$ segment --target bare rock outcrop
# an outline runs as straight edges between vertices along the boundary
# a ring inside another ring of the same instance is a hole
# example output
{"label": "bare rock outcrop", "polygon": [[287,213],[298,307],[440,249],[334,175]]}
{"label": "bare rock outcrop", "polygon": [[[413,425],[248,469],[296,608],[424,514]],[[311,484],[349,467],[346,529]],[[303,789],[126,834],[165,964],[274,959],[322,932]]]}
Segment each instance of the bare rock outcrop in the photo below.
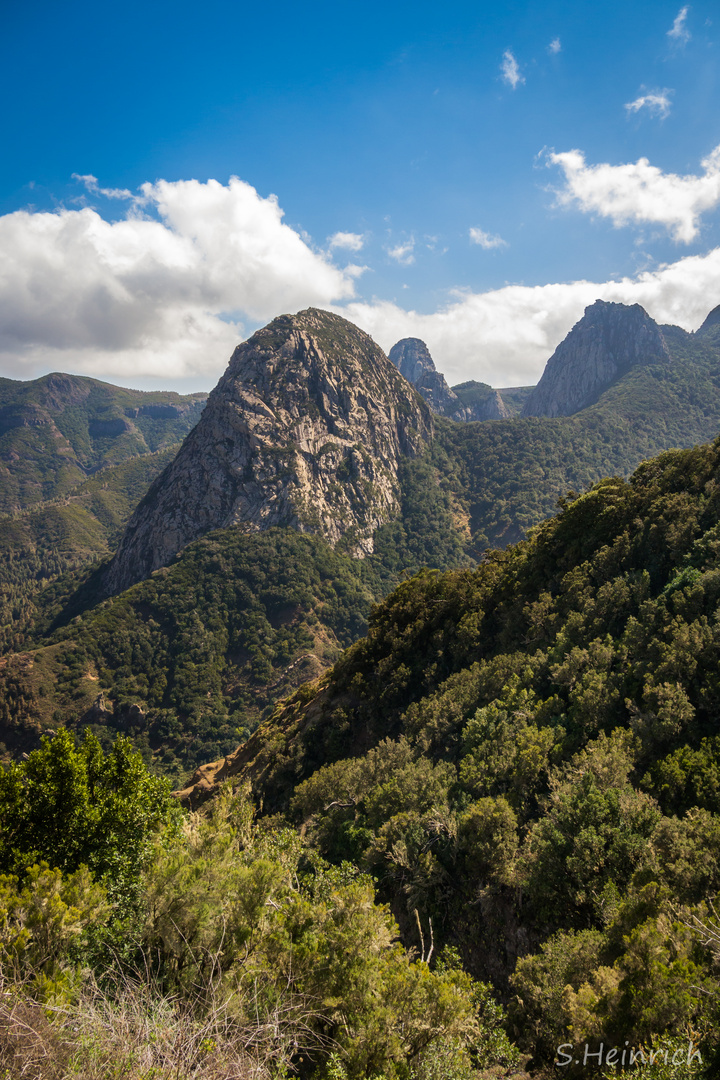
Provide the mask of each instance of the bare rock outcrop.
{"label": "bare rock outcrop", "polygon": [[548,361],[542,377],[525,404],[522,416],[551,417],[570,415],[594,403],[602,392],[636,365],[670,361],[670,356],[660,328],[638,303],[631,306],[599,300],[586,308],[583,318],[575,325]]}
{"label": "bare rock outcrop", "polygon": [[428,347],[420,338],[405,338],[396,343],[391,349],[388,355],[400,372],[418,391],[434,413],[462,422],[481,421],[492,419],[504,419],[511,416],[498,391],[486,384],[470,381],[450,389],[445,378],[436,368]]}
{"label": "bare rock outcrop", "polygon": [[512,415],[502,397],[500,392],[487,384],[470,380],[451,388],[457,399],[457,405],[448,413],[453,419],[466,422],[491,420],[496,419],[507,419]]}
{"label": "bare rock outcrop", "polygon": [[418,391],[435,414],[445,415],[452,412],[459,403],[458,398],[449,387],[445,378],[436,368],[428,347],[420,338],[405,338],[396,343],[390,350],[388,356],[402,374]]}
{"label": "bare rock outcrop", "polygon": [[157,479],[133,515],[103,582],[106,595],[121,591],[166,564],[189,543],[212,530],[232,526],[249,532],[284,525],[323,536],[333,545],[342,539],[348,551],[360,557],[373,551],[373,533],[399,510],[398,462],[402,455],[415,456],[433,431],[429,409],[367,334],[337,315],[311,308],[292,316],[280,316],[237,348],[225,373],[210,396],[199,423],[188,436],[175,459]]}
{"label": "bare rock outcrop", "polygon": [[470,414],[461,418],[468,420],[508,419],[511,415],[504,402],[500,393],[497,389],[491,389],[491,391],[484,400],[473,405],[466,411]]}

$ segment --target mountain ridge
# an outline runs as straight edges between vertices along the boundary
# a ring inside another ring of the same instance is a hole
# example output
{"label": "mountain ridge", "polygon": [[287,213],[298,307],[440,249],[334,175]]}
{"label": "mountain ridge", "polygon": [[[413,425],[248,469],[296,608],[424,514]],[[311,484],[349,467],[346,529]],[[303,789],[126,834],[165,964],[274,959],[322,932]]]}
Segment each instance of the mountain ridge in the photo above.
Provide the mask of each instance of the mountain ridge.
{"label": "mountain ridge", "polygon": [[198,420],[207,398],[205,393],[181,395],[171,391],[142,391],[126,389],[88,377],[55,372],[27,382],[8,380],[0,381],[0,512],[15,512],[52,498],[61,497],[102,467],[159,450],[179,442]]}
{"label": "mountain ridge", "polygon": [[[203,751],[193,740],[192,731],[213,731],[209,744],[229,754],[235,727],[249,732],[284,689],[285,669],[312,653],[303,670],[326,667],[330,654],[314,620],[324,625],[321,594],[292,614],[268,596],[268,616],[257,614],[260,637],[244,622],[249,595],[240,589],[217,607],[225,583],[212,578],[259,559],[251,580],[271,577],[279,542],[250,543],[250,537],[268,537],[272,530],[248,532],[243,521],[223,523],[184,546],[168,544],[168,568],[154,572],[134,559],[133,576],[146,579],[150,602],[139,585],[99,604],[98,582],[107,571],[107,563],[73,593],[70,579],[43,587],[43,579],[58,567],[57,527],[47,538],[53,557],[32,562],[38,591],[35,616],[28,606],[29,590],[14,552],[25,537],[12,522],[0,523],[0,572],[14,582],[4,610],[23,613],[28,629],[3,640],[6,654],[24,649],[29,660],[13,660],[0,676],[8,711],[0,735],[13,750],[29,749],[54,716],[79,725],[100,691],[113,705],[91,723],[106,734],[125,722],[125,709],[136,705],[147,720],[151,751],[162,763],[164,748],[173,748],[172,771],[195,765]],[[671,446],[693,445],[715,435],[720,427],[720,353],[712,327],[701,336],[666,326],[661,331],[672,360],[637,364],[603,391],[593,405],[569,417],[532,417],[463,424],[431,413],[416,392],[373,344],[371,353],[407,408],[403,423],[418,415],[424,435],[410,422],[416,457],[397,454],[391,491],[397,503],[378,527],[369,522],[373,551],[358,558],[352,533],[335,540],[343,586],[357,631],[372,606],[406,575],[428,565],[441,570],[469,565],[518,540],[549,516],[570,489],[581,492],[608,475],[628,475],[646,458]],[[338,472],[337,463],[358,448],[315,426],[325,413],[306,408],[315,391],[307,374],[290,423],[276,428],[261,406],[272,437],[260,446],[260,459],[271,450],[271,480],[278,461],[309,462],[295,443],[292,424],[307,422],[321,443],[334,442],[335,470],[320,476],[355,498],[356,489]],[[75,532],[61,542],[72,547],[73,535],[88,548],[99,542],[106,553],[128,503],[102,488],[103,472],[81,484],[87,502],[57,508],[73,518]],[[363,352],[370,340],[342,319],[321,317],[321,352],[332,357],[333,381],[363,386],[369,375],[352,359],[353,343]],[[198,652],[190,668],[179,662],[169,629],[179,597],[195,595],[190,567],[201,567],[205,585],[176,632]],[[293,316],[269,332],[266,355],[273,358],[293,334]],[[298,532],[286,518],[273,525],[288,552],[297,551]],[[309,577],[322,582],[327,549],[317,546],[307,564]],[[95,537],[90,518],[77,516],[92,506],[112,528]],[[144,655],[141,678],[126,669],[126,657]],[[251,658],[232,644],[233,634],[249,635]],[[287,639],[275,644],[274,619],[287,619]],[[162,518],[149,515],[149,525],[165,541]],[[122,651],[107,627],[124,626]],[[221,423],[217,429],[226,454],[232,441]],[[205,682],[219,688],[213,699],[203,700]],[[200,479],[193,497],[201,501],[207,489]],[[141,494],[140,474],[133,470],[133,490]],[[304,535],[310,536],[315,525],[306,518]],[[56,672],[57,681],[42,675],[43,670]],[[63,655],[66,671],[52,659]],[[281,481],[289,483],[296,466]]]}

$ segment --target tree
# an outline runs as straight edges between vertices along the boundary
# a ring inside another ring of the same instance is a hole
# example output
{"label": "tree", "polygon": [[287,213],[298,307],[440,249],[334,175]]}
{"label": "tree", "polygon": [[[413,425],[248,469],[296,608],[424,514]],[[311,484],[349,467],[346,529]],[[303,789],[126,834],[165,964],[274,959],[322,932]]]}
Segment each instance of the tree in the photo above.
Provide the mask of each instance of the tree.
{"label": "tree", "polygon": [[88,732],[80,745],[69,731],[61,728],[53,738],[43,738],[41,748],[30,754],[27,760],[0,770],[0,872],[13,872],[21,875],[32,865],[42,861],[69,874],[85,864],[96,878],[104,879],[111,895],[121,896],[138,874],[150,850],[152,834],[179,812],[171,796],[168,781],[152,776],[127,738],[118,738],[108,753],[104,753],[97,739]]}

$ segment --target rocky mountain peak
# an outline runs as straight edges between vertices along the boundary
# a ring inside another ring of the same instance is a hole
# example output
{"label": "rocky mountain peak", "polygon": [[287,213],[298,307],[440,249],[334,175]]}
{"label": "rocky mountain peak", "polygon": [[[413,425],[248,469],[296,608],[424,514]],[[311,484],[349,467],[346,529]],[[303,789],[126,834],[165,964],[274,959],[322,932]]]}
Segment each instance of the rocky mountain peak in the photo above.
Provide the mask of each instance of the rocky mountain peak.
{"label": "rocky mountain peak", "polygon": [[420,381],[427,371],[437,374],[435,365],[426,343],[417,338],[410,337],[398,341],[390,350],[388,357],[398,368],[403,376],[410,382],[414,384]]}
{"label": "rocky mountain peak", "polygon": [[388,356],[405,378],[413,384],[435,414],[449,414],[458,403],[457,397],[449,387],[444,376],[436,368],[428,347],[420,338],[405,338],[397,342],[390,350]]}
{"label": "rocky mountain peak", "polygon": [[46,406],[55,410],[60,411],[66,407],[79,404],[87,400],[91,393],[93,384],[92,380],[85,378],[57,372],[53,372],[37,380],[36,387],[36,393],[39,400]]}
{"label": "rocky mountain peak", "polygon": [[368,335],[337,315],[313,309],[275,319],[236,349],[225,373],[211,394],[198,424],[188,436],[174,461],[157,479],[131,519],[104,582],[107,593],[120,591],[167,563],[186,545],[213,529],[233,526],[249,532],[284,525],[323,535],[332,545],[342,541],[346,549],[359,557],[373,552],[373,532],[399,511],[398,467],[401,456],[415,456],[432,433],[432,419],[427,407]]}
{"label": "rocky mountain peak", "polygon": [[427,345],[419,338],[405,338],[396,343],[389,352],[389,358],[408,381],[413,384],[434,413],[450,417],[455,420],[464,422],[507,418],[511,415],[498,391],[486,384],[470,381],[453,388],[449,387],[444,376],[437,370]]}
{"label": "rocky mountain peak", "polygon": [[457,400],[457,404],[450,413],[453,419],[467,422],[509,418],[511,414],[499,391],[487,384],[471,380],[452,387]]}
{"label": "rocky mountain peak", "polygon": [[490,393],[481,407],[482,415],[478,415],[475,419],[505,419],[510,418],[511,414],[504,402],[500,393],[497,389],[491,389]]}
{"label": "rocky mountain peak", "polygon": [[660,328],[638,303],[631,306],[599,300],[586,308],[583,318],[575,325],[548,361],[542,377],[525,404],[522,416],[563,416],[570,415],[594,403],[603,391],[635,365],[669,361],[670,356]]}

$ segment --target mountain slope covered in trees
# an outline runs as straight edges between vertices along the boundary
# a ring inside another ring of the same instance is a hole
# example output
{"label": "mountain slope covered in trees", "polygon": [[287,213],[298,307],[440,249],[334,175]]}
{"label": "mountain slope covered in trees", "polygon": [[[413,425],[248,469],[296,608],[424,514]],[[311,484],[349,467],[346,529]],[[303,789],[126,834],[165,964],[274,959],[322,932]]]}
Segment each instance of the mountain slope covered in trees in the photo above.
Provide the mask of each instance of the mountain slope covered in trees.
{"label": "mountain slope covered in trees", "polygon": [[111,555],[132,512],[152,480],[173,459],[185,435],[196,424],[206,401],[206,394],[181,395],[163,391],[145,392],[120,388],[93,379],[55,373],[30,382],[0,379],[0,648],[4,651],[20,648],[37,613],[36,601],[42,590],[61,577]]}
{"label": "mountain slope covered in trees", "polygon": [[95,574],[73,595],[76,579],[45,588],[41,616],[35,611],[35,638],[0,660],[0,735],[9,753],[18,753],[36,746],[41,732],[63,724],[81,729],[89,725],[102,740],[119,732],[131,732],[136,743],[165,772],[180,780],[184,773],[220,753],[231,753],[239,738],[250,733],[273,702],[332,664],[341,650],[365,631],[371,605],[404,576],[431,562],[447,568],[468,562],[462,536],[458,533],[452,499],[431,461],[417,459],[404,462],[400,470],[403,493],[400,516],[375,533],[375,554],[364,561],[332,548],[324,539],[279,528],[249,535],[233,529],[217,530],[188,547],[171,565],[116,597],[96,603]]}
{"label": "mountain slope covered in trees", "polygon": [[145,392],[117,387],[90,378],[54,373],[30,382],[0,379],[0,455],[2,483],[0,487],[0,511],[5,513],[22,509],[67,496],[77,485],[100,469],[140,455],[156,452],[177,444],[196,423],[206,400],[207,394],[182,395],[164,391]]}
{"label": "mountain slope covered in trees", "polygon": [[468,970],[494,983],[509,1003],[513,1033],[538,1062],[550,1063],[558,1045],[583,1039],[648,1046],[662,1036],[704,1039],[706,1056],[712,1052],[718,1002],[712,900],[720,886],[720,441],[691,450],[668,452],[644,464],[629,481],[605,480],[537,529],[529,540],[486,558],[475,570],[420,574],[397,588],[371,615],[369,634],[345,652],[330,673],[290,697],[233,756],[199,772],[184,798],[202,804],[218,782],[249,783],[263,814],[291,823],[333,864],[348,860],[376,877],[380,897],[390,903],[407,941],[419,946],[418,927],[433,925],[436,945],[457,947]]}
{"label": "mountain slope covered in trees", "polygon": [[[459,481],[455,490],[467,513],[475,550],[502,546],[520,539],[528,530],[552,513],[557,500],[571,490],[579,492],[608,475],[628,476],[645,459],[671,447],[687,447],[714,437],[720,429],[720,339],[716,324],[707,322],[695,335],[676,327],[661,327],[668,360],[641,359],[600,393],[595,403],[569,416],[521,418],[465,425],[436,421],[438,440],[454,463]],[[616,312],[616,322],[623,323],[624,312]]]}
{"label": "mountain slope covered in trees", "polygon": [[[718,972],[720,940],[713,903],[720,881],[720,439],[690,450],[668,452],[643,464],[629,480],[607,479],[564,505],[524,542],[487,555],[474,570],[423,571],[398,586],[370,615],[368,633],[343,652],[330,671],[284,700],[235,754],[201,770],[183,798],[205,812],[184,822],[173,816],[162,785],[147,778],[127,739],[103,752],[91,734],[78,749],[64,730],[24,761],[0,773],[1,867],[14,873],[0,894],[6,950],[37,1010],[61,992],[77,1033],[91,1004],[80,992],[79,970],[113,973],[103,991],[127,1034],[131,1011],[163,1008],[166,1026],[192,1000],[186,1019],[212,1033],[212,1051],[252,1043],[268,1055],[267,1024],[286,1036],[284,1066],[315,1080],[350,1080],[383,1075],[399,1080],[464,1080],[515,1075],[522,1053],[535,1075],[550,1076],[561,1047],[581,1050],[565,1075],[612,1077],[610,1066],[582,1063],[583,1048],[633,1047],[640,1080],[714,1078],[720,1065]],[[120,601],[157,620],[162,596],[142,592],[146,583],[96,609],[93,636],[117,633]],[[195,599],[181,594],[201,569],[200,551],[222,560],[224,536],[216,533],[187,549],[196,567],[166,598],[172,614]],[[279,545],[272,577],[282,585],[288,533],[278,529],[251,539]],[[0,1039],[0,1061],[22,1062],[28,1043]],[[142,678],[142,662],[118,639],[131,675]],[[36,937],[20,931],[35,910],[44,912]],[[32,859],[56,859],[63,852],[61,869],[29,865]],[[182,649],[193,664],[205,635]],[[75,937],[60,931],[72,903]],[[117,830],[102,826],[117,799]],[[232,1013],[215,1009],[229,995],[236,1004]],[[325,582],[324,602],[342,613]],[[150,580],[168,580],[182,560]],[[298,537],[307,552],[319,541]]]}
{"label": "mountain slope covered in trees", "polygon": [[[97,609],[103,572],[89,574],[87,563],[112,549],[133,506],[148,484],[175,455],[172,448],[107,466],[89,477],[61,502],[25,511],[0,523],[0,552],[4,594],[0,735],[10,755],[35,747],[42,731],[64,723],[111,731],[132,730],[143,751],[174,776],[227,752],[303,677],[319,673],[365,626],[370,607],[407,575],[425,566],[441,569],[473,565],[487,549],[516,541],[550,514],[568,490],[582,491],[605,475],[625,475],[659,448],[702,441],[720,428],[720,344],[712,316],[695,336],[673,327],[662,327],[665,358],[644,363],[641,351],[591,406],[571,416],[460,423],[435,416],[431,438],[420,410],[413,414],[425,434],[413,436],[415,457],[401,453],[378,482],[397,509],[372,535],[373,555],[354,559],[343,540],[332,555],[326,543],[304,543],[292,529],[278,525],[271,538],[245,536],[243,521],[199,540],[173,559],[166,576],[155,576]],[[370,422],[359,396],[349,412],[342,396],[343,332],[353,344],[355,359],[365,357],[388,395],[403,384],[403,393],[384,406],[378,389],[370,408],[407,426],[413,392],[368,339],[342,320],[311,311],[297,334],[296,319],[280,319],[262,338],[273,357],[265,394],[275,394],[274,378],[306,439],[305,415],[292,402],[294,348],[304,355],[325,357],[319,384],[309,388],[324,397],[311,424],[345,426],[332,454],[323,454],[317,481],[331,510],[337,489],[348,484],[345,529],[354,504],[364,506],[366,477],[352,476],[355,413]],[[290,455],[301,471],[312,467],[312,447],[274,446],[271,441],[262,450],[271,476],[295,499]],[[289,568],[295,558],[306,568],[310,590],[301,601],[288,580],[273,599],[262,584],[276,575],[281,550]],[[338,634],[322,581],[347,610],[342,632]],[[337,409],[322,389],[324,379],[336,387]],[[607,305],[615,324],[626,318],[621,305]],[[162,544],[168,544],[166,526],[159,520]],[[152,491],[162,490],[166,480],[159,476]],[[232,588],[235,577],[248,587]],[[182,460],[193,456],[189,443]]]}

